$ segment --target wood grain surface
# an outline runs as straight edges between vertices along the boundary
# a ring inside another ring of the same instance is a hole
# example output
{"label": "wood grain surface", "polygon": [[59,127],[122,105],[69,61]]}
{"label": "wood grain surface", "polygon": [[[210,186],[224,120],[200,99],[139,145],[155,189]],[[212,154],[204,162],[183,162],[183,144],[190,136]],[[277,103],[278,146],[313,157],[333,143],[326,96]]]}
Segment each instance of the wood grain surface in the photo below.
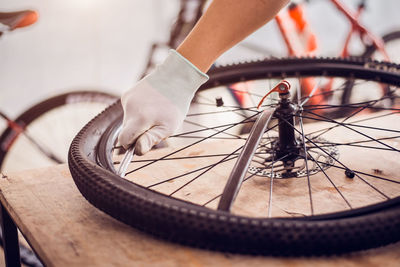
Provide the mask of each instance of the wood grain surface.
{"label": "wood grain surface", "polygon": [[35,249],[46,266],[52,266],[336,266],[399,266],[400,260],[400,243],[395,244],[381,248],[337,257],[297,258],[259,257],[220,253],[190,248],[155,239],[119,222],[90,205],[79,192],[74,184],[66,165],[10,174],[6,178],[0,179],[1,201],[5,206],[26,238]]}

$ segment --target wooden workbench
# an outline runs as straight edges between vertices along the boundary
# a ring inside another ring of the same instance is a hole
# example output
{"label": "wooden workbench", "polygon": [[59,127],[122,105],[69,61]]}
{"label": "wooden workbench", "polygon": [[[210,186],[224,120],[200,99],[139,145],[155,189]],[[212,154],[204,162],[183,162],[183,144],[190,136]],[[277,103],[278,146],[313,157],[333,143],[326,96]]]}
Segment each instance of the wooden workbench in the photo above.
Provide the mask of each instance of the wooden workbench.
{"label": "wooden workbench", "polygon": [[400,243],[381,248],[338,257],[320,258],[292,258],[260,257],[226,254],[189,248],[155,239],[119,222],[90,205],[81,195],[74,184],[66,164],[55,167],[11,174],[7,174],[6,178],[0,179],[0,199],[2,204],[8,212],[15,223],[46,266],[218,266],[356,266],[400,266]]}

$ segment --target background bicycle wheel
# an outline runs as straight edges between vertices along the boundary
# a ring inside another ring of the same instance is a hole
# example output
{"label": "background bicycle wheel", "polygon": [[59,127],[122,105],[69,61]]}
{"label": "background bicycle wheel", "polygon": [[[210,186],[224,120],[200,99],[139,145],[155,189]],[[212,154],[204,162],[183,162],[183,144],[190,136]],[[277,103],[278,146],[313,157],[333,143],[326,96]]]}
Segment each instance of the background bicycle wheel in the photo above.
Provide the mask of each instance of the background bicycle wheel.
{"label": "background bicycle wheel", "polygon": [[[27,107],[43,99],[70,89],[83,88],[96,88],[102,91],[108,91],[117,95],[126,90],[136,81],[144,67],[148,50],[152,42],[166,40],[178,8],[179,0],[121,1],[93,0],[38,0],[33,2],[28,0],[2,0],[0,11],[9,11],[25,8],[37,9],[41,16],[37,24],[3,36],[0,40],[0,107],[12,117],[18,115]],[[322,42],[320,46],[324,48],[320,53],[326,55],[334,55],[339,53],[339,47],[348,30],[348,25],[344,18],[329,1],[310,1],[305,12],[312,27]],[[383,5],[381,1],[368,1],[368,8],[362,18],[363,22],[377,34],[383,34],[399,27],[398,12],[400,5],[399,0],[385,0]],[[274,51],[274,56],[280,56],[285,53],[281,38],[278,34],[276,24],[272,22],[248,38],[245,43],[264,47],[265,50]],[[251,54],[243,46],[232,50],[224,56],[223,60],[241,57],[258,56],[260,54]],[[354,7],[360,0],[346,0],[345,3]],[[28,96],[21,99],[21,95]]]}

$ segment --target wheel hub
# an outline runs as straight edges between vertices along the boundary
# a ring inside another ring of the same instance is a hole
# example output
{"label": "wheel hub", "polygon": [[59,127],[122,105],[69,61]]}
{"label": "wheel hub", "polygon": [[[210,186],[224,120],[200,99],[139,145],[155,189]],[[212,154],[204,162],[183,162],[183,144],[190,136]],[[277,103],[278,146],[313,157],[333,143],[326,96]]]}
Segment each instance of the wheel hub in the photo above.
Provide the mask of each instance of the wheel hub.
{"label": "wheel hub", "polygon": [[[263,100],[272,92],[278,92],[280,99],[278,106],[275,111],[274,116],[278,122],[278,137],[272,137],[269,136],[261,142],[248,171],[254,175],[277,178],[285,178],[302,177],[312,175],[324,170],[332,166],[339,156],[338,148],[323,138],[319,137],[306,136],[305,138],[296,137],[295,123],[294,119],[296,115],[301,114],[302,110],[301,106],[294,104],[290,99],[290,84],[283,82],[265,95],[257,107],[260,107]],[[319,148],[315,143],[324,143],[324,149]]]}
{"label": "wheel hub", "polygon": [[305,152],[301,140],[297,140],[298,144],[298,153],[293,151],[279,152],[279,146],[278,137],[271,137],[264,140],[257,150],[253,161],[248,170],[249,173],[259,176],[274,178],[290,178],[303,177],[307,176],[307,171],[306,164],[308,164],[308,174],[313,175],[329,168],[339,159],[339,152],[337,146],[329,143],[326,139],[319,137],[315,138],[308,136],[306,137],[314,143],[324,143],[324,151],[312,145],[306,147],[309,156],[305,160]]}

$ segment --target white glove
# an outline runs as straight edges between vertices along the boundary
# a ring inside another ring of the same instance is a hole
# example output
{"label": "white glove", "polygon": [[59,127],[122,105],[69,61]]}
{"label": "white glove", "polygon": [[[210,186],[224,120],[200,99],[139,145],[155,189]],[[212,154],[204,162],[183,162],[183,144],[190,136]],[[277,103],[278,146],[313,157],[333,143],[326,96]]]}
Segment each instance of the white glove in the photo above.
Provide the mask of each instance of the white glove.
{"label": "white glove", "polygon": [[135,142],[135,154],[142,155],[149,151],[152,147],[173,134],[179,127],[182,123],[188,111],[190,103],[196,91],[202,84],[208,80],[208,76],[202,72],[175,50],[170,50],[169,54],[163,63],[157,66],[155,70],[138,82],[134,87],[123,94],[121,98],[122,105],[124,112],[123,124],[122,129],[119,135],[119,142],[125,149]]}

